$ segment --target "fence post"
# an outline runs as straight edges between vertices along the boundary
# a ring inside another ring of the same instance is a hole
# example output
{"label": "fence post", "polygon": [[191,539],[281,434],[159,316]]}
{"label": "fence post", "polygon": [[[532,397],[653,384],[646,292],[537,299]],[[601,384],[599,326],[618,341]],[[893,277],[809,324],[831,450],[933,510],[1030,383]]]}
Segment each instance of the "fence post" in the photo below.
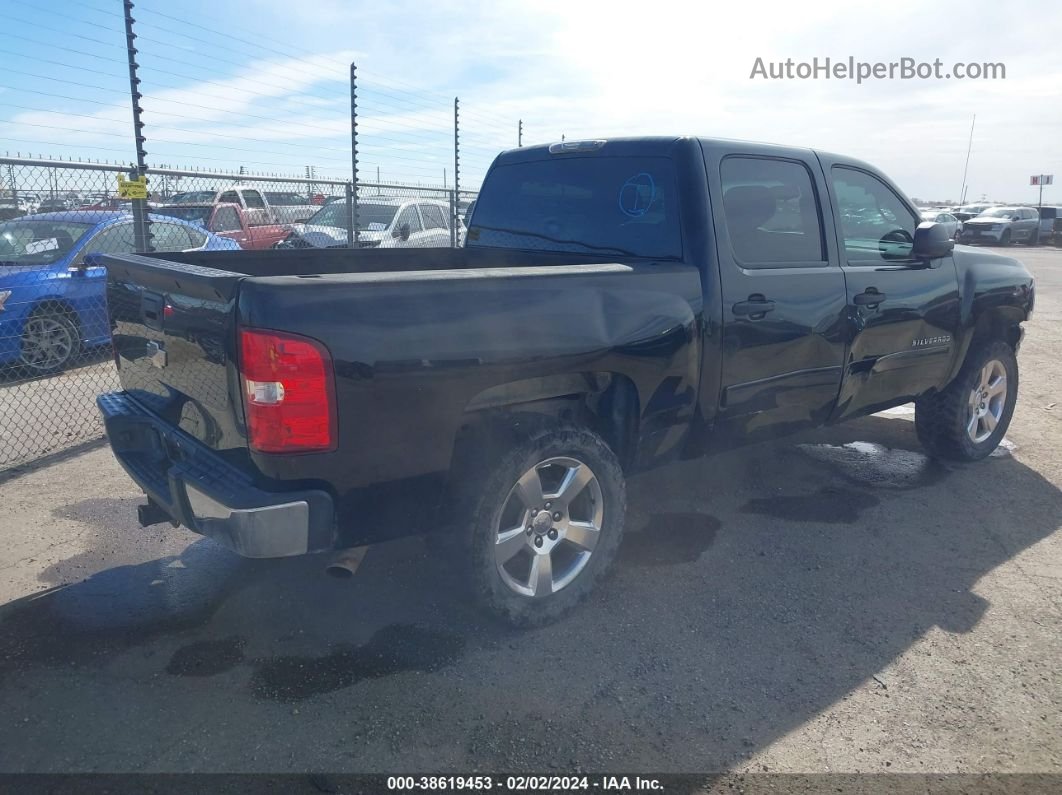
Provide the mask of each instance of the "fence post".
{"label": "fence post", "polygon": [[523,131],[522,118],[518,122],[518,147],[522,147],[522,139]]}
{"label": "fence post", "polygon": [[351,136],[352,180],[352,189],[350,205],[350,223],[353,233],[351,240],[351,245],[356,247],[359,243],[358,216],[358,169],[357,146],[357,104],[356,81],[356,64],[351,61],[350,71]]}
{"label": "fence post", "polygon": [[357,232],[355,225],[356,218],[354,193],[354,186],[352,182],[346,183],[346,200],[348,215],[347,244],[349,248],[356,248]]}
{"label": "fence post", "polygon": [[460,207],[459,208],[460,186],[459,145],[459,98],[455,96],[454,103],[454,196],[451,223],[451,244],[455,249],[458,244],[458,230]]}
{"label": "fence post", "polygon": [[[140,103],[142,96],[139,90],[140,79],[137,74],[138,64],[136,60],[137,49],[135,45],[136,35],[133,30],[135,20],[132,16],[133,4],[131,0],[123,0],[128,63],[136,155],[134,178],[146,177],[146,152],[143,147],[146,138],[143,134],[144,124],[141,119],[142,110]],[[149,252],[153,250],[151,242],[150,221],[147,210],[147,202],[143,199],[133,199],[133,206],[135,247],[138,253]]]}

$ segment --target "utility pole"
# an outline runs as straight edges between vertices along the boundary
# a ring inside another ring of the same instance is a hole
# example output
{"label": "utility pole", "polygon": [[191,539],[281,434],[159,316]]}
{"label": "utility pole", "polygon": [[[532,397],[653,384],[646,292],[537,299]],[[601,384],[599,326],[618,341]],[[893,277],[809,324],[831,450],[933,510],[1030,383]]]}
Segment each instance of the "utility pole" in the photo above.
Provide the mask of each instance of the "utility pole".
{"label": "utility pole", "polygon": [[[142,95],[139,90],[140,81],[137,72],[139,66],[136,60],[137,49],[135,45],[136,34],[133,29],[135,20],[132,16],[133,4],[131,0],[123,0],[128,65],[136,154],[137,159],[132,175],[133,179],[146,178],[146,152],[143,146],[146,140],[143,133],[144,124],[141,119],[142,108],[140,102]],[[136,251],[141,253],[153,251],[146,200],[134,199],[132,203],[134,222],[134,236]]]}
{"label": "utility pole", "polygon": [[969,138],[968,149],[965,163],[962,184],[962,188],[960,194],[960,206],[965,204],[965,200],[967,188],[967,178],[968,168],[972,147],[972,143],[974,131],[974,127],[976,122],[976,114],[974,114],[972,120]]}
{"label": "utility pole", "polygon": [[454,102],[454,184],[451,229],[451,241],[452,247],[457,247],[458,241],[457,231],[459,222],[459,202],[460,182],[459,153],[459,98],[455,97]]}
{"label": "utility pole", "polygon": [[359,243],[358,184],[357,124],[356,63],[350,62],[350,95],[351,117],[351,158],[352,174],[349,204],[349,219],[351,231],[348,235],[348,243],[353,247],[358,247]]}

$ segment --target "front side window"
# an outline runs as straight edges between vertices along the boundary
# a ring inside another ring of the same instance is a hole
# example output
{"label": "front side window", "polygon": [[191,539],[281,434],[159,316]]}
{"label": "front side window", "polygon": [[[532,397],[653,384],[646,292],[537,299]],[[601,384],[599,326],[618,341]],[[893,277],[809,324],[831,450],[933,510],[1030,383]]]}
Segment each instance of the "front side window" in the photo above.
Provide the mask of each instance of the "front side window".
{"label": "front side window", "polygon": [[845,245],[846,255],[849,261],[890,261],[908,259],[913,248],[914,232],[918,222],[907,206],[891,188],[875,176],[852,168],[835,166],[830,173],[838,206],[840,223]]}
{"label": "front side window", "polygon": [[396,227],[400,229],[403,226],[408,224],[411,234],[422,231],[421,222],[415,205],[411,205],[403,209],[399,216]]}
{"label": "front side window", "polygon": [[744,264],[767,266],[820,263],[825,260],[820,212],[810,173],[804,165],[791,161],[742,156],[724,158],[720,169],[726,225],[735,257]]}
{"label": "front side window", "polygon": [[212,231],[220,233],[226,232],[241,231],[241,226],[238,214],[235,208],[231,207],[219,207],[215,214],[212,225]]}
{"label": "front side window", "polygon": [[228,191],[221,194],[217,203],[222,203],[241,204],[239,196],[236,191]]}

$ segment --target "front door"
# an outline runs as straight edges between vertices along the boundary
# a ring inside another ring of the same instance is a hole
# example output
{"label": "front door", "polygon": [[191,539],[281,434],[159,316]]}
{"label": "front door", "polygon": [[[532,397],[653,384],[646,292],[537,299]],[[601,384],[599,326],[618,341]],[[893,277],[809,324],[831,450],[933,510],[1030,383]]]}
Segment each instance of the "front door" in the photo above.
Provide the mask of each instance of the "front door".
{"label": "front door", "polygon": [[929,389],[943,386],[954,360],[960,316],[957,274],[951,255],[928,263],[911,258],[914,231],[921,219],[912,206],[881,177],[861,167],[828,160],[823,165],[829,175],[834,211],[840,223],[839,235],[850,316],[851,337],[846,362],[846,375],[834,419],[868,413],[915,397]]}
{"label": "front door", "polygon": [[814,155],[778,157],[771,148],[751,145],[736,154],[732,144],[717,151],[707,142],[704,146],[717,240],[723,308],[720,430],[732,430],[751,439],[823,423],[834,407],[841,379],[845,338],[845,283],[838,262],[832,219],[822,210],[829,205],[822,174]]}

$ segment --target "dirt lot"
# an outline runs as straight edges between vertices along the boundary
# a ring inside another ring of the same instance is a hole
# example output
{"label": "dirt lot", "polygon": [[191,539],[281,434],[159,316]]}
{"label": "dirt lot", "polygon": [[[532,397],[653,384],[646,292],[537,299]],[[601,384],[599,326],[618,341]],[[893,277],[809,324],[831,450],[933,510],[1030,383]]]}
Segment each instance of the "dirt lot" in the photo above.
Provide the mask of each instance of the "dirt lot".
{"label": "dirt lot", "polygon": [[651,473],[632,483],[632,527],[615,574],[583,609],[557,625],[518,634],[484,619],[459,594],[456,573],[434,562],[418,538],[374,548],[354,581],[326,580],[321,559],[246,562],[183,530],[136,527],[137,491],[103,448],[3,482],[0,524],[0,771],[537,771],[630,771],[959,772],[1014,771],[1062,773],[1062,532],[1062,402],[1057,385],[1062,342],[1062,250],[1013,248],[1038,277],[1038,304],[1021,353],[1022,385],[1008,450],[972,467],[932,464],[921,454],[905,409],[779,443],[753,447]]}

